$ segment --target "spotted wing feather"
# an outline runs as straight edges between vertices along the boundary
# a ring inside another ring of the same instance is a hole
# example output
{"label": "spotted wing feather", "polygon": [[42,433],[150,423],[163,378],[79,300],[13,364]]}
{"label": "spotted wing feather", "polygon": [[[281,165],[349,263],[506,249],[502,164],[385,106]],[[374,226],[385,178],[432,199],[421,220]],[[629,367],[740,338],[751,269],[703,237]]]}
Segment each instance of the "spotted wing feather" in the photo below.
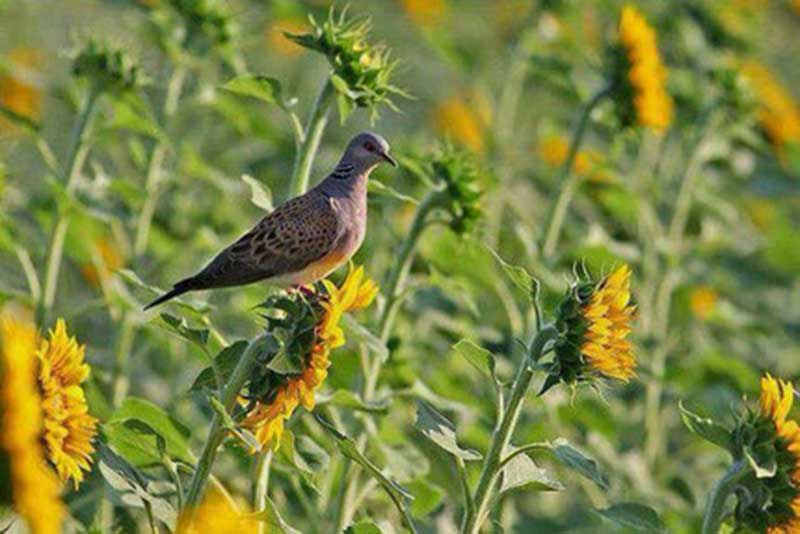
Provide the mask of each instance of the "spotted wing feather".
{"label": "spotted wing feather", "polygon": [[253,229],[223,251],[210,262],[208,266],[194,277],[195,289],[235,286],[299,271],[331,253],[335,248],[344,230],[333,199],[313,189],[308,194],[289,200],[259,222]]}

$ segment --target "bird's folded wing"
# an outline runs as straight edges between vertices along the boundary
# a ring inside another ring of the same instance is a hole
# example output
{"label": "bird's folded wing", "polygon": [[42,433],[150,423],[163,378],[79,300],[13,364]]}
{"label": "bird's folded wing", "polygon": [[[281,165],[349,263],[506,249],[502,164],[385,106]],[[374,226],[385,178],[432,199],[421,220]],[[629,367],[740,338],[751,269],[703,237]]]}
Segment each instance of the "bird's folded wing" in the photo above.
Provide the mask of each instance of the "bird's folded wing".
{"label": "bird's folded wing", "polygon": [[289,200],[263,219],[249,232],[219,254],[197,277],[204,287],[219,287],[243,284],[299,271],[333,252],[344,230],[344,225],[337,211],[333,200],[325,195],[312,190],[308,194]]}

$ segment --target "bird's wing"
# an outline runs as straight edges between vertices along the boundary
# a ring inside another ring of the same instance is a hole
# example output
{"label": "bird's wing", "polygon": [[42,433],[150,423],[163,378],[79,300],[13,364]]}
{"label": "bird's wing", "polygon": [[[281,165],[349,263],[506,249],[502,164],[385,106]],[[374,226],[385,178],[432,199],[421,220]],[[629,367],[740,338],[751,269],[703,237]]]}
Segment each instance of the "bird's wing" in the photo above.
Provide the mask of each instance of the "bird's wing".
{"label": "bird's wing", "polygon": [[265,217],[250,231],[223,251],[202,271],[195,278],[197,285],[206,288],[241,285],[280,275],[299,271],[332,252],[344,231],[344,223],[336,210],[335,200],[320,192],[313,190],[308,193],[290,200]]}

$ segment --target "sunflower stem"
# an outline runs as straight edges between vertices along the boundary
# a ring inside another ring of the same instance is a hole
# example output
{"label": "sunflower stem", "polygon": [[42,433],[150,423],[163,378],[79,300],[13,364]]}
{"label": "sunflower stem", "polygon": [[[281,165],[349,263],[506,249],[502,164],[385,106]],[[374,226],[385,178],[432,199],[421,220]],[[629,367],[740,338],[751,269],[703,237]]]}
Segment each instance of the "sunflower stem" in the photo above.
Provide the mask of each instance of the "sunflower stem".
{"label": "sunflower stem", "polygon": [[325,82],[314,104],[304,133],[298,140],[298,146],[289,188],[289,198],[304,194],[308,187],[310,173],[324,132],[327,125],[330,108],[335,95],[335,91],[329,76]]}
{"label": "sunflower stem", "polygon": [[718,480],[712,489],[707,502],[703,520],[701,534],[718,534],[720,528],[725,514],[725,505],[728,497],[732,492],[739,480],[747,474],[749,470],[746,460],[738,460],[731,465],[722,478]]}
{"label": "sunflower stem", "polygon": [[461,534],[478,534],[480,527],[488,513],[493,489],[501,470],[502,457],[509,444],[520,414],[526,394],[534,374],[534,369],[531,365],[532,361],[538,360],[548,347],[551,341],[555,340],[559,335],[554,326],[548,325],[537,332],[531,341],[528,353],[520,363],[512,388],[511,395],[503,417],[494,430],[489,450],[485,457],[477,487],[474,494],[474,510],[467,508]]}
{"label": "sunflower stem", "polygon": [[[100,89],[91,84],[88,90],[86,97],[73,129],[65,166],[63,167],[62,182],[66,190],[67,196],[71,198],[77,185],[77,177],[80,173],[89,150],[89,146],[87,140],[88,126],[95,112],[97,100],[101,94]],[[44,290],[38,303],[36,317],[38,326],[45,326],[49,319],[48,315],[54,304],[63,252],[64,244],[70,220],[68,212],[61,211],[52,234],[46,266]]]}
{"label": "sunflower stem", "polygon": [[[265,504],[268,493],[270,470],[273,454],[272,449],[265,452],[263,451],[257,456],[253,488],[253,497],[252,508],[254,513],[262,512],[265,508]],[[265,522],[259,522],[257,534],[267,534],[267,526]]]}
{"label": "sunflower stem", "polygon": [[[195,508],[199,503],[210,474],[218,449],[224,438],[227,431],[219,414],[215,414],[199,460],[188,488],[185,503],[187,508]],[[263,353],[271,339],[271,335],[267,333],[250,342],[235,367],[223,391],[221,401],[227,412],[231,412],[235,405],[241,389],[250,377],[252,369],[257,359]]]}
{"label": "sunflower stem", "polygon": [[602,100],[611,93],[611,86],[606,86],[596,93],[584,106],[572,137],[567,156],[560,170],[556,183],[561,184],[560,191],[549,218],[549,223],[546,231],[542,249],[542,254],[545,259],[550,259],[554,253],[566,215],[567,210],[578,184],[579,176],[571,171],[585,134],[591,113]]}

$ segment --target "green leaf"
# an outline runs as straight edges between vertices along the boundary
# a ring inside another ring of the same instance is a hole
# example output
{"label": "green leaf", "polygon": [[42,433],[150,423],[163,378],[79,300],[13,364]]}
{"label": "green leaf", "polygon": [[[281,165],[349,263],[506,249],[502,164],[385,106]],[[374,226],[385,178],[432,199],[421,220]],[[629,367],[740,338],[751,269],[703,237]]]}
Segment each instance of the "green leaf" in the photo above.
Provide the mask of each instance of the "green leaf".
{"label": "green leaf", "polygon": [[324,430],[334,437],[338,448],[343,455],[357,463],[369,473],[383,488],[388,493],[395,499],[399,506],[405,507],[404,500],[413,500],[413,496],[404,488],[396,482],[387,477],[380,469],[360,452],[355,442],[349,437],[341,433],[327,421],[318,414],[314,414],[315,419],[317,420]]}
{"label": "green leaf", "polygon": [[[215,364],[223,382],[227,382],[248,344],[246,340],[239,340],[222,349],[214,358]],[[216,382],[213,369],[210,366],[203,369],[197,377],[191,387],[189,391],[215,390],[216,386]]]}
{"label": "green leaf", "polygon": [[407,484],[407,488],[415,498],[410,507],[410,511],[413,516],[420,519],[425,517],[438,508],[444,496],[444,489],[432,484],[423,478],[419,478]]}
{"label": "green leaf", "polygon": [[131,464],[140,467],[159,465],[163,462],[162,451],[159,445],[157,435],[137,425],[132,425],[130,421],[113,423],[109,422],[103,425],[103,432],[109,444],[123,457]]}
{"label": "green leaf", "polygon": [[462,339],[453,346],[453,350],[463,357],[480,372],[486,375],[493,380],[495,379],[495,371],[496,359],[492,353],[468,339]]}
{"label": "green leaf", "polygon": [[631,529],[637,532],[650,534],[667,533],[666,527],[654,510],[649,507],[635,503],[619,503],[597,512],[603,517],[620,526]]}
{"label": "green leaf", "polygon": [[753,470],[755,475],[758,479],[774,477],[777,472],[777,464],[776,460],[773,456],[766,462],[757,458],[757,456],[750,446],[743,446],[743,452],[745,457]]}
{"label": "green leaf", "polygon": [[560,491],[566,488],[560,482],[552,478],[545,469],[538,467],[531,458],[524,454],[517,454],[506,464],[501,473],[502,479],[500,487],[500,493],[523,487],[528,487],[536,491]]}
{"label": "green leaf", "polygon": [[142,100],[140,96],[134,93],[125,93],[123,96],[113,99],[113,104],[114,116],[109,126],[114,129],[122,129],[131,131],[154,139],[165,138],[164,132],[163,132],[149,108]]}
{"label": "green leaf", "polygon": [[384,362],[388,360],[390,354],[388,349],[384,343],[376,336],[349,314],[344,314],[342,318],[342,323],[348,334],[353,336],[356,340],[367,345],[372,353]]}
{"label": "green leaf", "polygon": [[362,520],[355,524],[350,526],[345,529],[344,534],[382,534],[382,530],[373,522],[368,520]]}
{"label": "green leaf", "polygon": [[682,401],[679,401],[679,409],[683,423],[694,434],[728,451],[731,446],[731,431],[709,418],[702,417],[688,410],[684,405]]}
{"label": "green leaf", "polygon": [[288,109],[293,103],[293,101],[285,101],[283,97],[283,90],[280,81],[274,78],[258,75],[246,74],[237,77],[229,81],[222,86],[223,89],[239,95],[252,97],[267,103],[276,105],[284,109]]}
{"label": "green leaf", "polygon": [[567,467],[577,472],[592,481],[600,487],[607,490],[609,486],[607,476],[601,471],[597,462],[574,447],[565,438],[557,438],[551,445],[551,450],[557,460]]}
{"label": "green leaf", "polygon": [[195,459],[189,446],[188,441],[190,434],[189,430],[154,404],[144,399],[129,396],[123,403],[111,416],[109,423],[122,423],[133,420],[142,422],[150,428],[164,440],[167,454],[171,457],[190,464],[194,463]]}
{"label": "green leaf", "polygon": [[365,401],[357,394],[351,390],[339,389],[329,395],[321,394],[317,396],[316,403],[318,405],[330,404],[349,408],[353,410],[371,413],[387,413],[389,405],[389,401],[385,399],[374,401]]}
{"label": "green leaf", "polygon": [[490,253],[501,267],[511,282],[528,295],[532,295],[535,289],[536,285],[535,279],[527,270],[522,267],[511,264],[505,261],[496,251],[489,247],[484,245],[484,246]]}
{"label": "green leaf", "polygon": [[255,436],[248,430],[237,425],[225,408],[221,401],[212,394],[209,394],[208,399],[210,405],[220,419],[222,426],[227,430],[247,448],[254,453],[260,452],[262,448],[261,444]]}
{"label": "green leaf", "polygon": [[414,205],[418,205],[420,201],[410,196],[406,195],[387,185],[377,180],[371,178],[368,183],[368,192],[374,194],[385,196],[404,202],[410,203]]}
{"label": "green leaf", "polygon": [[468,461],[473,460],[478,460],[482,458],[481,454],[475,450],[462,448],[458,445],[455,427],[449,420],[427,403],[422,401],[417,401],[417,417],[415,425],[426,437],[441,448],[453,455]]}
{"label": "green leaf", "polygon": [[266,496],[264,504],[264,509],[254,515],[255,518],[272,528],[267,529],[267,533],[272,533],[277,532],[281,534],[302,534],[299,530],[295,529],[288,525],[280,515],[276,507],[270,498]]}
{"label": "green leaf", "polygon": [[197,329],[189,327],[186,319],[176,317],[167,313],[161,313],[160,316],[169,329],[183,338],[193,343],[202,347],[205,347],[208,341],[209,335],[208,329]]}
{"label": "green leaf", "polygon": [[241,179],[251,188],[251,202],[258,207],[268,212],[272,212],[274,208],[272,197],[272,194],[268,187],[248,174],[242,174]]}
{"label": "green leaf", "polygon": [[97,455],[98,468],[105,481],[112,490],[112,494],[119,505],[126,507],[141,508],[147,510],[155,517],[173,529],[177,519],[177,513],[168,500],[162,496],[164,484],[149,480],[145,476],[106,446],[101,444],[98,448]]}

